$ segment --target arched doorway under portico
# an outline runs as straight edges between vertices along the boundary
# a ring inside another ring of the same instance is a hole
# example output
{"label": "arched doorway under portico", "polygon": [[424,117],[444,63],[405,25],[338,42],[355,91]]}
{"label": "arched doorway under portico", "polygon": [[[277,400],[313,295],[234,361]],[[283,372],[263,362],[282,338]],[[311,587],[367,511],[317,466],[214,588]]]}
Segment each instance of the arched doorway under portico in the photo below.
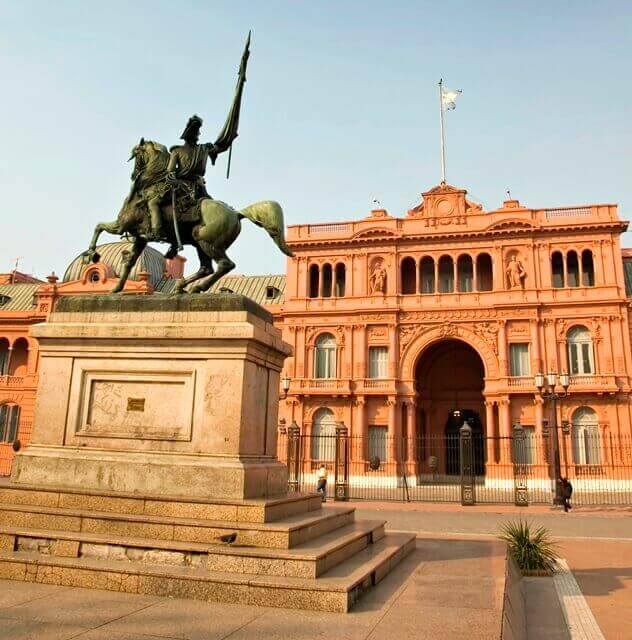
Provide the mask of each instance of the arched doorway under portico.
{"label": "arched doorway under portico", "polygon": [[485,370],[483,361],[475,349],[464,341],[453,337],[437,341],[430,345],[420,354],[415,367],[415,385],[417,393],[418,419],[418,430],[421,446],[420,456],[422,463],[432,459],[436,460],[436,470],[439,474],[454,475],[459,473],[458,430],[466,419],[473,430],[475,462],[475,472],[480,475],[485,473],[483,420],[485,416],[484,395],[483,397]]}

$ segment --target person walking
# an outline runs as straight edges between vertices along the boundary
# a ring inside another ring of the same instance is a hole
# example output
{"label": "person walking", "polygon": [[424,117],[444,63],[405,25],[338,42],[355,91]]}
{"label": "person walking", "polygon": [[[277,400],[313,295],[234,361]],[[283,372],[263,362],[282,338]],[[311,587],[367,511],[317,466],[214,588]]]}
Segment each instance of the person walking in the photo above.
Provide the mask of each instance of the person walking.
{"label": "person walking", "polygon": [[322,502],[326,502],[327,486],[328,470],[323,462],[317,472],[317,493],[322,493]]}
{"label": "person walking", "polygon": [[572,508],[570,501],[573,491],[573,487],[568,478],[564,477],[561,480],[561,490],[563,502],[564,511],[567,512]]}

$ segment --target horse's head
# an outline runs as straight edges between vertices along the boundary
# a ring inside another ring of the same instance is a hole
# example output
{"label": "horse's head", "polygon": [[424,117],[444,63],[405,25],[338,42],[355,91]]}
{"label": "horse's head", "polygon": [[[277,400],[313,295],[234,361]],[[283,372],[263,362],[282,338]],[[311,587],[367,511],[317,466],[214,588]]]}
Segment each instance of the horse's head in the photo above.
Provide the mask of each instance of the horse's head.
{"label": "horse's head", "polygon": [[128,161],[135,160],[134,168],[132,174],[132,178],[135,179],[140,176],[149,179],[149,183],[158,176],[166,171],[169,159],[169,152],[165,146],[153,141],[147,141],[141,137],[139,143],[133,147]]}

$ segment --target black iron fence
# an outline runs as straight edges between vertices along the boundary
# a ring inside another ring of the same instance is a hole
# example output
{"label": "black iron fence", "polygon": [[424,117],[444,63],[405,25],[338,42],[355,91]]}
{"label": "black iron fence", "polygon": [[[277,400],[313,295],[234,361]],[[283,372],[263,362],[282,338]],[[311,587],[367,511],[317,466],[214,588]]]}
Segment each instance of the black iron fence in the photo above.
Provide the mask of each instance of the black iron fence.
{"label": "black iron fence", "polygon": [[[508,503],[522,505],[553,502],[555,483],[551,437],[516,428],[512,437],[485,438],[481,433],[463,431],[452,435],[433,435],[416,438],[391,438],[380,433],[379,437],[350,435],[344,427],[326,435],[304,435],[297,426],[280,429],[278,455],[289,466],[291,490],[315,491],[319,466],[323,463],[328,471],[328,496],[337,499],[350,499],[476,503]],[[632,437],[580,432],[576,434],[560,434],[560,476],[568,478],[573,486],[572,500],[575,504],[588,505],[632,504]]]}

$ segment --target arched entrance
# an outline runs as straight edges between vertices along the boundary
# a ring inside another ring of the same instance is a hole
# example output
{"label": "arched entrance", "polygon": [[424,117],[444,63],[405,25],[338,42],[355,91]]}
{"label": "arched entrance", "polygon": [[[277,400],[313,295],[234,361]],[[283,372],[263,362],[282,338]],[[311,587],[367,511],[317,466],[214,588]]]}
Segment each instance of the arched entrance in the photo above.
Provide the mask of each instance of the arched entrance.
{"label": "arched entrance", "polygon": [[436,458],[437,473],[454,475],[459,473],[459,452],[458,433],[465,420],[473,428],[475,473],[480,475],[485,473],[484,454],[484,433],[482,419],[484,415],[484,398],[483,394],[485,369],[481,357],[471,346],[459,339],[445,339],[430,345],[421,355],[416,365],[415,376],[419,411],[418,418],[419,432],[422,442],[422,458]]}

